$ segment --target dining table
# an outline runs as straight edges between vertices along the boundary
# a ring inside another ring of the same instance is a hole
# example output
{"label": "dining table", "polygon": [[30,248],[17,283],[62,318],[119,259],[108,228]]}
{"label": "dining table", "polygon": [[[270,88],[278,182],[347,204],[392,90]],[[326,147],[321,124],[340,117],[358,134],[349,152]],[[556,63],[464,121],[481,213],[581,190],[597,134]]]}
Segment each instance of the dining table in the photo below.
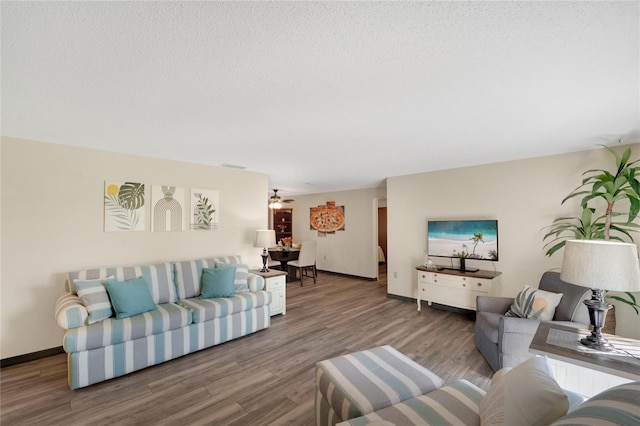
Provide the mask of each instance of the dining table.
{"label": "dining table", "polygon": [[[280,266],[282,271],[288,272],[288,265],[287,265],[289,261],[297,260],[299,258],[300,250],[291,248],[290,249],[282,248],[269,248],[268,251],[270,258],[275,261],[279,261],[281,265]],[[292,275],[288,274],[287,279],[289,282]]]}

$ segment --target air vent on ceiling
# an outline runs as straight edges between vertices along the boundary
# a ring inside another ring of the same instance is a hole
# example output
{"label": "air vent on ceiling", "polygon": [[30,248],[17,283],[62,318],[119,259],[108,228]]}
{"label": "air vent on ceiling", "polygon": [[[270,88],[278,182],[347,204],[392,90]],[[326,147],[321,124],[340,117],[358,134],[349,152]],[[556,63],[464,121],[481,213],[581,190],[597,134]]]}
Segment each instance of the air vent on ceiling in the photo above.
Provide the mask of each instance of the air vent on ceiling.
{"label": "air vent on ceiling", "polygon": [[246,169],[246,166],[237,165],[231,164],[225,164],[227,163],[221,165],[221,166],[226,168],[239,169],[241,170]]}

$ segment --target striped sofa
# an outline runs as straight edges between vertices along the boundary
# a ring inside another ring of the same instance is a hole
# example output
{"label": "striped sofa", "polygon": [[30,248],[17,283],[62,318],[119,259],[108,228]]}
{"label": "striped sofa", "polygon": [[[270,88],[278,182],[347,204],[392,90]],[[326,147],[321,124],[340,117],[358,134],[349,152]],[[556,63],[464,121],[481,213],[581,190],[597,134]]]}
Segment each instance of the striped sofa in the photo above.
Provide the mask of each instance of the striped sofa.
{"label": "striped sofa", "polygon": [[[68,381],[71,389],[77,389],[148,367],[270,327],[271,292],[263,291],[264,282],[262,277],[248,272],[248,267],[238,255],[205,259],[128,267],[99,268],[69,272],[66,283],[66,292],[59,297],[56,306],[56,318],[58,325],[64,329],[63,348],[68,354]],[[144,277],[149,287],[153,301],[157,305],[157,309],[127,318],[119,319],[112,317],[90,324],[88,311],[74,285],[74,280],[104,279],[110,276],[120,281]],[[218,267],[226,264],[235,264],[236,268],[234,297],[210,299],[200,299],[202,269]]]}
{"label": "striped sofa", "polygon": [[[413,425],[417,426],[440,425],[454,425],[467,426],[480,425],[479,406],[485,392],[465,380],[460,380],[432,392],[394,405],[369,414],[338,424],[338,426],[395,426]],[[573,407],[570,412],[554,421],[550,426],[603,425],[640,425],[640,382],[632,382],[608,389]],[[570,398],[580,397],[567,391]],[[526,425],[524,420],[517,424]]]}
{"label": "striped sofa", "polygon": [[356,426],[455,425],[468,426],[484,424],[551,425],[640,425],[640,382],[632,382],[609,389],[587,400],[579,394],[561,389],[555,382],[547,358],[538,358],[521,364],[513,369],[505,368],[495,374],[488,393],[466,380],[458,380],[447,385],[436,375],[389,346],[383,346],[322,361],[316,364],[316,386],[315,417],[317,426]]}

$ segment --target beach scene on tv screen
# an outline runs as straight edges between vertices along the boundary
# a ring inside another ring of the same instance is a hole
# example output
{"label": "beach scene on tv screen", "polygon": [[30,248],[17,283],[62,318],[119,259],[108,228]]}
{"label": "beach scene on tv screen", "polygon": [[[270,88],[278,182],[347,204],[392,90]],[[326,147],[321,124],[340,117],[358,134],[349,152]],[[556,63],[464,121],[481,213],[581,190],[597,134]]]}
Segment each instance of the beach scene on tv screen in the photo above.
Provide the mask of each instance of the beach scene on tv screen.
{"label": "beach scene on tv screen", "polygon": [[453,257],[464,257],[473,259],[498,260],[497,224],[497,220],[467,220],[463,221],[428,221],[428,252],[429,256]]}

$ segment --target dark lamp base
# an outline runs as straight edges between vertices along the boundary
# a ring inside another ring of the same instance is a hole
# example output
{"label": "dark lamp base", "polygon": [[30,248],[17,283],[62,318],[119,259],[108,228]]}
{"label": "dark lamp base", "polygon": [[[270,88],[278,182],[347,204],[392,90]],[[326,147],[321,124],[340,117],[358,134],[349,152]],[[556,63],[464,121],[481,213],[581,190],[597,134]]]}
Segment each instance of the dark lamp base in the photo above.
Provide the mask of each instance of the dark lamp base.
{"label": "dark lamp base", "polygon": [[590,335],[580,340],[582,344],[592,349],[602,351],[613,351],[614,347],[609,343],[607,339],[602,336],[601,329],[604,327],[607,311],[614,306],[604,301],[604,290],[596,289],[592,289],[592,298],[583,302],[588,308],[590,320],[593,329]]}
{"label": "dark lamp base", "polygon": [[263,249],[263,253],[261,255],[263,263],[263,266],[261,270],[260,268],[260,272],[269,272],[269,270],[266,265],[267,263],[268,254],[265,247],[265,249]]}
{"label": "dark lamp base", "polygon": [[613,351],[614,347],[609,343],[607,339],[600,337],[600,339],[594,338],[593,334],[583,338],[580,341],[582,344],[592,349],[600,351]]}

